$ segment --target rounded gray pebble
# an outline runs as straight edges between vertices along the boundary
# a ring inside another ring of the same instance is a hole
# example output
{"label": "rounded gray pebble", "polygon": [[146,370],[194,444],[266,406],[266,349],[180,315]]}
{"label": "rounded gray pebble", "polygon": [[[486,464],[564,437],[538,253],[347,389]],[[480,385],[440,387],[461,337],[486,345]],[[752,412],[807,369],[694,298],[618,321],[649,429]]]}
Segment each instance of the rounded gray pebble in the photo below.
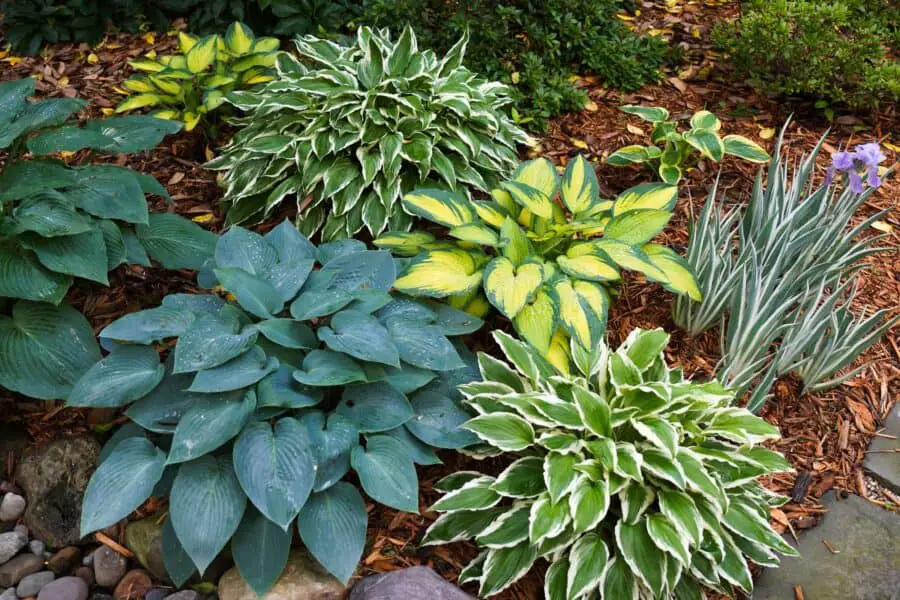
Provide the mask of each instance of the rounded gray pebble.
{"label": "rounded gray pebble", "polygon": [[43,587],[55,580],[55,575],[50,571],[42,571],[25,576],[19,583],[16,589],[16,593],[19,598],[25,598],[37,595]]}
{"label": "rounded gray pebble", "polygon": [[93,553],[93,567],[97,586],[108,588],[114,588],[124,576],[128,568],[128,563],[126,558],[108,546],[102,545]]}
{"label": "rounded gray pebble", "polygon": [[45,552],[45,545],[42,541],[38,540],[33,540],[29,542],[28,546],[31,553],[37,556],[43,557]]}
{"label": "rounded gray pebble", "polygon": [[83,557],[82,561],[82,565],[87,566],[92,566],[93,564],[94,556],[94,552],[92,549],[92,551],[88,553]]}
{"label": "rounded gray pebble", "polygon": [[25,510],[26,506],[26,501],[21,495],[13,493],[6,493],[0,503],[0,521],[15,521],[21,517]]}
{"label": "rounded gray pebble", "polygon": [[13,531],[28,538],[30,532],[29,531],[28,527],[23,524],[18,524],[20,525],[16,525]]}
{"label": "rounded gray pebble", "polygon": [[0,534],[0,564],[4,564],[14,557],[28,542],[28,537],[17,531],[13,531]]}
{"label": "rounded gray pebble", "polygon": [[0,593],[0,600],[17,600],[16,591],[17,590],[13,587],[7,589],[2,593]]}
{"label": "rounded gray pebble", "polygon": [[143,600],[164,600],[169,594],[169,590],[157,588],[149,590]]}
{"label": "rounded gray pebble", "polygon": [[200,600],[200,595],[198,592],[191,590],[183,590],[165,597],[165,600]]}
{"label": "rounded gray pebble", "polygon": [[41,590],[38,596],[38,600],[87,600],[88,596],[88,586],[81,578],[68,576],[70,577],[63,577],[45,585]]}

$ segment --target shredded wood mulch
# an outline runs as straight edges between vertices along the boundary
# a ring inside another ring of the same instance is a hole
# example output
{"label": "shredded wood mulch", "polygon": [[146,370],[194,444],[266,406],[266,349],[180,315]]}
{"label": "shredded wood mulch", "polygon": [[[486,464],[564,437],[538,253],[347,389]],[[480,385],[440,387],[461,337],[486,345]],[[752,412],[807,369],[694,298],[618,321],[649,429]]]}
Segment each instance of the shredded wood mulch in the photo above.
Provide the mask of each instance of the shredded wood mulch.
{"label": "shredded wood mulch", "polygon": [[[707,41],[714,22],[734,17],[737,5],[726,0],[662,0],[642,2],[640,14],[623,16],[637,31],[665,37],[682,50],[682,64],[667,71],[661,82],[628,95],[608,89],[589,75],[577,80],[592,99],[584,111],[555,118],[532,155],[540,154],[560,164],[581,152],[597,162],[623,145],[648,142],[648,124],[617,110],[621,104],[663,105],[678,119],[706,107],[722,119],[724,132],[746,135],[771,151],[778,128],[793,114],[785,136],[785,152],[795,158],[811,150],[821,136],[830,131],[820,165],[823,174],[831,151],[872,140],[882,142],[889,167],[900,159],[900,129],[896,105],[863,114],[837,114],[831,123],[806,99],[769,99],[729,77],[726,64]],[[795,533],[815,525],[825,510],[817,499],[832,488],[858,494],[886,508],[896,509],[898,499],[867,483],[861,467],[867,448],[900,392],[900,326],[896,326],[856,363],[869,366],[837,389],[801,397],[799,382],[789,378],[777,382],[762,416],[780,427],[783,438],[772,446],[786,455],[797,472],[770,477],[764,484],[793,500],[771,516],[778,530]],[[55,45],[36,58],[11,57],[0,52],[0,81],[36,75],[39,94],[48,97],[80,97],[92,102],[82,116],[99,118],[122,99],[118,86],[131,73],[126,61],[152,50],[162,53],[173,49],[176,40],[170,33],[112,36],[93,49],[85,45]],[[360,575],[427,563],[452,581],[478,551],[469,543],[423,548],[417,544],[436,515],[426,509],[439,497],[431,486],[444,475],[473,465],[471,458],[444,452],[446,464],[420,469],[421,515],[403,513],[370,504],[370,531]],[[175,202],[153,199],[153,209],[175,211],[217,231],[224,221],[214,174],[200,168],[206,156],[218,146],[197,132],[172,136],[154,151],[112,160],[153,175],[165,185]],[[673,326],[670,314],[671,293],[637,278],[629,278],[609,316],[610,343],[620,343],[634,327],[663,327],[673,335],[667,357],[696,379],[711,376],[719,359],[718,332],[712,331],[693,338]],[[192,273],[128,266],[111,273],[109,288],[82,282],[73,287],[69,300],[87,315],[96,330],[125,313],[156,305],[167,293],[196,291]],[[882,244],[889,250],[867,259],[871,267],[860,275],[859,309],[900,311],[900,262],[896,259],[900,241],[900,179],[896,175],[885,181],[856,217],[859,221],[888,208],[870,235],[886,234]],[[682,196],[663,242],[680,251],[686,246],[691,215],[700,209],[716,176],[731,203],[746,201],[757,169],[754,165],[728,157],[719,165],[702,162],[684,176]],[[126,420],[115,411],[66,410],[60,404],[33,401],[0,391],[0,417],[25,424],[37,444],[57,436],[92,430],[101,431]],[[615,168],[601,163],[598,169],[602,191],[608,197],[649,178],[639,168]],[[506,600],[531,600],[542,597],[542,566],[497,597]],[[68,159],[77,163],[87,158],[78,154]],[[502,468],[494,462],[484,466],[489,470]]]}

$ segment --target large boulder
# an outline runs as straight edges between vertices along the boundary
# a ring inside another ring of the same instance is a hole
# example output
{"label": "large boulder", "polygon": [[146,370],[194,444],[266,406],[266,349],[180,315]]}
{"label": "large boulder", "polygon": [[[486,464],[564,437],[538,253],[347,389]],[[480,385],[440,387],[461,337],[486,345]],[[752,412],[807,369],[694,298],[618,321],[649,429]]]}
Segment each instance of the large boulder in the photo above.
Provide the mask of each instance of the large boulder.
{"label": "large boulder", "polygon": [[223,575],[218,585],[219,600],[343,600],[346,596],[346,586],[327,572],[304,551],[292,551],[283,572],[275,584],[261,599],[241,576],[237,568],[233,568]]}
{"label": "large boulder", "polygon": [[418,566],[387,573],[369,576],[356,583],[351,591],[349,600],[474,600],[473,597],[443,579],[434,571],[427,567]]}
{"label": "large boulder", "polygon": [[89,480],[99,461],[100,447],[96,440],[89,436],[77,436],[53,441],[37,449],[26,451],[19,462],[16,473],[16,480],[24,490],[28,501],[24,521],[34,537],[43,541],[48,547],[57,548],[78,543],[80,539],[80,519],[83,496]]}

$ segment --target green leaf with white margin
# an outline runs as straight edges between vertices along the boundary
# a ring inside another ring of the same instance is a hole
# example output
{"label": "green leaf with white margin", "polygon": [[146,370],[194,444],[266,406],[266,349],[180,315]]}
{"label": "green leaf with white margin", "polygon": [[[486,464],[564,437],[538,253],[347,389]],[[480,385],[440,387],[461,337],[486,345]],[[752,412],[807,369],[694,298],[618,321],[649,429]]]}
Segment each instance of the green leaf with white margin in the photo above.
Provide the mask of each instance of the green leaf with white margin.
{"label": "green leaf with white margin", "polygon": [[682,175],[682,171],[679,165],[660,163],[658,170],[659,175],[663,182],[670,185],[676,185],[680,180]]}
{"label": "green leaf with white margin", "polygon": [[90,480],[85,492],[81,514],[80,533],[84,536],[112,525],[125,518],[144,503],[151,495],[154,487],[161,477],[165,468],[165,453],[144,437],[132,437],[119,442],[108,457],[99,466]]}
{"label": "green leaf with white margin", "polygon": [[440,516],[429,528],[422,540],[421,545],[423,546],[452,543],[469,539],[483,532],[496,523],[499,518],[507,511],[503,508],[494,508],[489,510],[479,511],[459,511],[446,513]]}
{"label": "green leaf with white margin", "polygon": [[532,301],[524,306],[518,313],[513,320],[516,331],[523,339],[545,355],[549,352],[551,340],[557,325],[557,311],[556,306],[551,295],[542,288],[537,291]]}
{"label": "green leaf with white margin", "polygon": [[204,394],[191,403],[180,419],[176,428],[167,460],[167,464],[181,463],[195,459],[213,451],[225,444],[237,435],[248,421],[256,406],[256,396],[253,390],[240,390],[223,394]]}
{"label": "green leaf with white margin", "polygon": [[706,130],[701,129],[683,132],[683,137],[686,142],[696,149],[705,157],[716,162],[720,162],[724,156],[725,148],[723,141],[714,131]]}
{"label": "green leaf with white margin", "polygon": [[554,452],[549,452],[544,460],[543,478],[552,502],[557,503],[572,490],[576,483],[578,477],[578,473],[574,468],[581,458],[573,454]]}
{"label": "green leaf with white margin", "polygon": [[297,522],[300,535],[304,545],[322,566],[342,582],[348,582],[364,551],[368,518],[364,500],[355,487],[348,482],[338,482],[332,486],[311,496],[301,511]]}
{"label": "green leaf with white margin", "polygon": [[770,156],[762,147],[745,137],[738,135],[727,135],[723,139],[725,154],[733,155],[748,161],[756,163],[764,163],[770,160]]}
{"label": "green leaf with white margin", "polygon": [[616,453],[617,451],[615,472],[629,479],[633,479],[640,483],[643,483],[643,476],[641,470],[643,463],[643,457],[631,443],[616,443]]}
{"label": "green leaf with white margin", "polygon": [[553,206],[552,200],[539,189],[530,186],[526,184],[514,181],[509,181],[501,184],[501,186],[513,199],[516,203],[532,212],[536,216],[541,218],[548,219],[552,218]]}
{"label": "green leaf with white margin", "polygon": [[672,212],[677,202],[678,190],[677,186],[656,182],[651,182],[637,185],[622,192],[615,201],[611,210],[614,216],[634,210],[660,210]]}
{"label": "green leaf with white margin", "polygon": [[587,477],[581,477],[576,483],[568,500],[570,512],[572,516],[574,528],[578,533],[594,529],[605,517],[610,503],[609,487],[605,480],[592,481]]}
{"label": "green leaf with white margin", "polygon": [[701,461],[692,454],[679,448],[676,458],[685,476],[687,486],[709,500],[712,505],[717,508],[720,514],[727,508],[727,496],[720,483],[711,477]]}
{"label": "green leaf with white margin", "polygon": [[656,498],[656,495],[653,488],[633,483],[629,483],[625,488],[619,491],[619,497],[621,509],[621,519],[625,522],[631,524],[636,523],[647,510]]}
{"label": "green leaf with white margin", "polygon": [[452,228],[477,222],[478,218],[470,202],[456,193],[440,189],[420,188],[414,192],[406,194],[403,198],[403,206],[409,213],[429,220],[447,227]]}
{"label": "green leaf with white margin", "polygon": [[477,536],[477,541],[479,545],[491,548],[501,548],[515,546],[528,538],[530,511],[528,506],[524,504],[514,504],[512,508],[501,515],[496,519]]}
{"label": "green leaf with white margin", "polygon": [[567,578],[569,567],[569,560],[567,554],[560,554],[552,563],[545,574],[544,591],[545,600],[568,600],[567,591]]}
{"label": "green leaf with white margin", "polygon": [[461,487],[448,493],[436,502],[430,509],[437,511],[482,510],[495,507],[502,498],[492,487],[495,478],[487,476],[482,476],[467,482]]}
{"label": "green leaf with white margin", "polygon": [[484,563],[480,589],[480,595],[485,597],[497,594],[522,577],[529,571],[537,558],[537,547],[525,541],[518,545],[508,548],[493,549],[489,551]]}
{"label": "green leaf with white margin", "polygon": [[678,447],[679,434],[676,427],[663,418],[652,416],[641,416],[643,417],[631,419],[631,424],[637,431],[642,436],[648,441],[655,446],[666,452],[671,458],[675,458],[675,453]]}
{"label": "green leaf with white margin", "polygon": [[506,452],[514,452],[522,450],[533,444],[535,432],[533,426],[523,418],[517,415],[509,413],[497,413],[478,416],[466,422],[462,428],[471,431],[486,443]]}
{"label": "green leaf with white margin", "polygon": [[533,300],[543,281],[543,270],[540,264],[533,262],[527,262],[517,267],[507,258],[503,256],[493,258],[485,269],[483,285],[485,293],[492,304],[509,319],[513,319],[527,304]]}
{"label": "green leaf with white margin", "polygon": [[169,499],[170,518],[177,537],[186,552],[202,574],[231,538],[240,524],[248,500],[235,476],[230,457],[204,456],[180,466],[173,483]]}
{"label": "green leaf with white margin", "polygon": [[607,600],[637,600],[638,596],[638,586],[629,566],[620,554],[617,552],[607,565],[604,571],[600,588],[602,593],[601,597]]}
{"label": "green leaf with white margin", "polygon": [[529,498],[538,496],[545,491],[543,476],[543,458],[530,456],[518,459],[511,464],[498,476],[493,488],[503,496],[514,498]]}
{"label": "green leaf with white margin", "polygon": [[613,239],[632,245],[641,245],[647,243],[662,231],[673,215],[670,211],[651,209],[636,209],[616,215],[608,222],[604,231],[604,236]]}
{"label": "green leaf with white margin", "polygon": [[602,578],[604,568],[609,558],[609,551],[601,536],[591,531],[579,538],[571,547],[569,551],[569,558],[570,564],[567,574],[567,596],[569,600],[573,600],[581,597],[597,587]]}
{"label": "green leaf with white margin", "polygon": [[739,443],[748,442],[754,444],[779,437],[779,429],[759,417],[742,408],[731,407],[717,410],[713,415],[706,432],[711,435],[718,435]]}
{"label": "green leaf with white margin", "polygon": [[678,294],[686,294],[697,303],[702,300],[702,295],[695,277],[688,263],[681,257],[668,247],[657,244],[645,244],[641,249],[656,267],[665,274],[666,279],[659,282],[667,289]]}
{"label": "green leaf with white margin", "polygon": [[679,534],[678,530],[667,520],[665,516],[659,513],[655,513],[648,516],[646,520],[648,534],[659,549],[670,554],[680,562],[683,567],[689,566],[691,561],[689,544],[687,539]]}
{"label": "green leaf with white margin", "polygon": [[695,130],[702,129],[713,131],[719,131],[721,127],[721,122],[716,115],[706,110],[697,111],[691,118],[690,121],[691,128]]}
{"label": "green leaf with white margin", "polygon": [[611,414],[609,405],[605,399],[599,395],[578,385],[573,385],[571,389],[579,415],[584,424],[595,434],[604,438],[609,438],[612,434]]}
{"label": "green leaf with white margin", "polygon": [[383,435],[373,435],[366,438],[366,446],[356,446],[351,453],[351,464],[358,475],[363,488],[370,497],[379,502],[396,509],[418,514],[418,480],[413,462],[406,452],[402,443],[391,437]]}
{"label": "green leaf with white margin", "polygon": [[567,502],[561,501],[554,504],[551,500],[549,493],[543,493],[531,506],[530,510],[529,533],[529,539],[533,545],[537,546],[544,540],[557,536],[563,532],[571,520]]}
{"label": "green leaf with white margin", "polygon": [[450,250],[434,250],[421,253],[411,260],[403,273],[394,283],[394,289],[415,296],[445,297],[451,295],[467,293],[481,284],[483,271],[478,269],[472,256],[461,248]]}
{"label": "green leaf with white margin", "polygon": [[723,536],[725,555],[723,560],[719,561],[717,570],[718,574],[726,580],[742,589],[749,594],[752,590],[753,586],[752,575],[745,559],[740,550],[728,536],[722,532]]}
{"label": "green leaf with white margin", "polygon": [[648,107],[636,105],[624,105],[620,107],[621,111],[626,113],[635,115],[644,120],[654,123],[665,121],[669,118],[669,111],[662,107]]}
{"label": "green leaf with white margin", "polygon": [[665,452],[652,449],[645,449],[642,454],[643,462],[642,469],[654,476],[670,482],[680,489],[684,489],[686,485],[684,474],[679,463],[675,461]]}
{"label": "green leaf with white margin", "polygon": [[58,307],[45,303],[18,301],[13,305],[11,317],[0,315],[0,385],[27,396],[46,400],[67,398],[78,381],[102,357],[90,325],[82,314],[65,304]]}
{"label": "green leaf with white margin", "polygon": [[147,346],[121,346],[94,365],[75,385],[68,398],[67,406],[103,407],[107,408],[123,406],[140,398],[151,392],[161,381],[165,371],[155,347]]}
{"label": "green leaf with white margin", "polygon": [[[512,175],[511,180],[528,186],[539,191],[549,199],[553,199],[557,195],[559,183],[559,177],[553,164],[548,160],[544,158],[539,158],[521,163]],[[549,218],[548,214],[545,218]],[[540,216],[544,216],[537,213]]]}
{"label": "green leaf with white margin", "polygon": [[606,320],[609,303],[607,292],[600,286],[591,282],[579,280],[573,281],[567,278],[558,279],[552,286],[551,290],[556,302],[560,323],[582,347],[591,348],[604,336],[606,328]]}
{"label": "green leaf with white margin", "polygon": [[268,519],[251,505],[246,508],[243,518],[231,541],[231,552],[241,576],[259,596],[264,595],[278,579],[287,563],[291,546],[292,533],[289,529],[285,531]]}
{"label": "green leaf with white margin", "polygon": [[574,214],[585,212],[594,206],[599,201],[599,182],[591,164],[580,154],[573,159],[569,161],[564,174],[560,190],[561,199],[570,212]]}
{"label": "green leaf with white margin", "polygon": [[658,499],[661,512],[678,531],[681,536],[689,540],[695,545],[699,545],[702,539],[701,516],[694,502],[688,494],[673,490],[659,489]]}
{"label": "green leaf with white margin", "polygon": [[607,157],[605,162],[609,165],[619,167],[635,164],[641,164],[648,161],[650,158],[646,147],[639,145],[628,145],[618,149]]}
{"label": "green leaf with white margin", "polygon": [[753,508],[748,506],[738,498],[734,498],[730,504],[728,509],[723,518],[723,523],[736,534],[752,542],[770,547],[787,556],[798,556],[797,551],[783,540],[771,527],[767,519],[762,518]]}
{"label": "green leaf with white margin", "polygon": [[620,520],[615,526],[615,538],[619,551],[619,555],[629,566],[633,575],[640,579],[657,596],[661,596],[666,583],[666,563],[664,554],[654,543],[647,531],[645,521],[630,525]]}
{"label": "green leaf with white margin", "polygon": [[147,225],[138,224],[135,228],[135,233],[150,256],[167,269],[200,269],[208,259],[212,257],[216,243],[217,237],[214,233],[205,230],[196,224],[177,215],[169,213],[150,213]]}
{"label": "green leaf with white margin", "polygon": [[248,423],[234,442],[232,453],[235,473],[248,498],[265,517],[286,531],[291,522],[298,514],[310,495],[316,475],[314,456],[309,448],[305,428],[295,419],[286,416],[276,422],[274,428],[266,420]]}
{"label": "green leaf with white margin", "polygon": [[669,340],[669,336],[661,327],[653,330],[643,330],[635,329],[629,336],[625,343],[628,347],[626,354],[640,371],[644,371],[657,359],[661,357],[663,351],[667,345]]}

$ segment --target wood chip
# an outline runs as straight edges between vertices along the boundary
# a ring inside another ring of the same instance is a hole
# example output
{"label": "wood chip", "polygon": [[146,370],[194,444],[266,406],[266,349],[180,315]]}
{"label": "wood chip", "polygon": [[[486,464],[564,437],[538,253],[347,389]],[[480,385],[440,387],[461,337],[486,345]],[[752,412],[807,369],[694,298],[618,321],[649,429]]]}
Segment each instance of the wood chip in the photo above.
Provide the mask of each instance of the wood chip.
{"label": "wood chip", "polygon": [[133,558],[135,554],[102,532],[95,532],[95,539],[99,542],[109,547],[127,558]]}

